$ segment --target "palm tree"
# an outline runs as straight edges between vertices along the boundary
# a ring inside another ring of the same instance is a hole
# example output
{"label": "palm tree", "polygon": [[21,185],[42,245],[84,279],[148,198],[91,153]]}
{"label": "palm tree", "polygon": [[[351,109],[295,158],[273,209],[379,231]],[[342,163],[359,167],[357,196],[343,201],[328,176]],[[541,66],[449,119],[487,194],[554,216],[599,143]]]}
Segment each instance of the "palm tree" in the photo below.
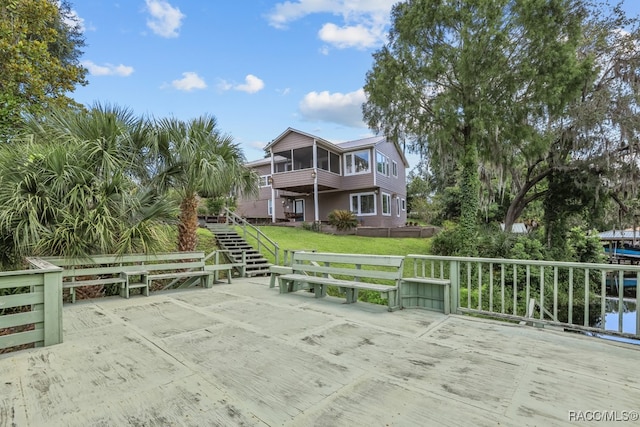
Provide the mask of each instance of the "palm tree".
{"label": "palm tree", "polygon": [[99,253],[122,253],[154,250],[161,247],[167,240],[160,225],[176,215],[165,198],[153,188],[140,186],[149,173],[144,166],[149,150],[144,144],[148,127],[143,120],[135,118],[126,108],[97,106],[85,112],[54,111],[42,120],[29,116],[26,129],[32,142],[5,146],[0,149],[0,243],[5,263],[27,255],[84,256]]}
{"label": "palm tree", "polygon": [[236,193],[245,194],[255,194],[257,190],[257,175],[244,165],[245,159],[239,144],[234,143],[232,137],[221,133],[213,116],[205,115],[185,123],[174,118],[157,120],[157,137],[155,149],[159,155],[158,160],[165,169],[159,176],[163,185],[174,190],[179,198],[180,211],[178,229],[178,250],[183,251],[191,251],[196,249],[198,220],[197,211],[200,197],[221,197]]}

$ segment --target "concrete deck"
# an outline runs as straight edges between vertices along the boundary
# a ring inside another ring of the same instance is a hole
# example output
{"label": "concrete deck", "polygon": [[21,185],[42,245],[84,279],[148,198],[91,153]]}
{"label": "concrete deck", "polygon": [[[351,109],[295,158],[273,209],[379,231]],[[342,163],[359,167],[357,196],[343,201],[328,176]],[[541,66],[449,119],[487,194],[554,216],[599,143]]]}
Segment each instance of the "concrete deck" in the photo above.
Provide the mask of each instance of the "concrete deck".
{"label": "concrete deck", "polygon": [[64,306],[64,344],[0,356],[0,426],[254,426],[527,426],[576,425],[570,417],[590,414],[585,411],[614,411],[620,419],[640,409],[640,377],[637,372],[640,347],[572,334],[420,310],[386,311],[386,307],[360,303],[348,306],[335,297],[317,300],[308,292],[285,295],[267,287],[267,278],[252,278],[204,289],[156,293],[149,297],[135,296],[128,300],[116,297]]}

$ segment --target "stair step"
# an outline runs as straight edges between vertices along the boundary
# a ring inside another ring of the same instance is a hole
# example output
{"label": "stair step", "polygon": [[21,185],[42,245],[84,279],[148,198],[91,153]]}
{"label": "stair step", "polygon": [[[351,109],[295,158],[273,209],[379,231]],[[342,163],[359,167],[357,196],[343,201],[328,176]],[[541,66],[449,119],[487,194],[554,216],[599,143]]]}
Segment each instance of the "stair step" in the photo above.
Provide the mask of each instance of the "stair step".
{"label": "stair step", "polygon": [[247,277],[251,277],[269,275],[270,273],[271,272],[267,269],[268,270],[261,270],[247,271],[246,273]]}

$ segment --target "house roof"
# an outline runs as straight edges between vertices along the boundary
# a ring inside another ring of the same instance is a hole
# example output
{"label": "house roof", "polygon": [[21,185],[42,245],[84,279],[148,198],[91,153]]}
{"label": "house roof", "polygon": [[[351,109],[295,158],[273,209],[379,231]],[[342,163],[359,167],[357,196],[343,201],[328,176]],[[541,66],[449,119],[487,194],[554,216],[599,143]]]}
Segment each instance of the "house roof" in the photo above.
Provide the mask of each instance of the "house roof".
{"label": "house roof", "polygon": [[[291,133],[295,132],[313,139],[322,144],[330,146],[340,152],[345,152],[360,148],[373,147],[379,144],[388,142],[384,136],[375,136],[354,140],[335,143],[305,132],[290,127],[269,143],[264,149],[268,149]],[[401,157],[405,167],[409,167],[409,163],[399,146],[395,144],[397,150]],[[257,164],[252,163],[251,165],[257,166]]]}
{"label": "house roof", "polygon": [[600,233],[599,232],[599,236],[601,240],[611,241],[628,240],[640,240],[640,228],[635,231],[631,228],[632,229],[620,230],[611,230]]}
{"label": "house roof", "polygon": [[325,143],[331,145],[335,145],[335,144],[316,136],[296,129],[289,127],[282,133],[272,141],[266,145],[265,149],[268,149],[284,138],[289,134],[294,132]]}
{"label": "house roof", "polygon": [[[266,165],[271,163],[271,157],[267,157],[265,158],[249,162],[246,163],[246,166],[253,167],[259,166]],[[282,156],[276,155],[274,157],[274,162],[277,163],[288,160],[288,159]]]}

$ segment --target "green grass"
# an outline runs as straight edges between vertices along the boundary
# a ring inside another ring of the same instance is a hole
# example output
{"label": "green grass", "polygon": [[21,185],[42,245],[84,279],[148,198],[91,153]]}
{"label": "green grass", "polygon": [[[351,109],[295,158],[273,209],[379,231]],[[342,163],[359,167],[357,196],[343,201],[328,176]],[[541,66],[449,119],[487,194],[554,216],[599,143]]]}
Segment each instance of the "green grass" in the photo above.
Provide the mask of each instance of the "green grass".
{"label": "green grass", "polygon": [[[430,238],[400,238],[370,237],[350,235],[332,235],[305,230],[301,228],[274,226],[260,226],[259,229],[267,236],[279,245],[281,252],[285,250],[314,250],[320,252],[371,254],[404,256],[411,253],[418,254],[427,254],[430,247]],[[273,255],[263,251],[265,256],[271,263],[275,261]],[[258,246],[255,240],[248,236],[247,241],[256,248]],[[237,228],[238,233],[242,236],[242,228]]]}
{"label": "green grass", "polygon": [[[367,254],[405,256],[409,254],[427,254],[430,247],[430,238],[395,238],[369,237],[349,235],[332,235],[310,231],[300,228],[272,226],[260,226],[259,229],[267,236],[278,244],[280,248],[280,263],[283,263],[283,250],[313,250],[321,252]],[[368,291],[360,291],[358,300],[386,305],[386,299],[382,298],[378,292]],[[405,263],[403,275],[408,276],[413,275],[412,265]],[[263,249],[262,254],[272,263],[276,262],[274,256]],[[257,241],[247,235],[246,241],[257,249]],[[338,290],[329,288],[328,293],[334,296],[338,295]],[[238,227],[237,232],[242,236],[242,229]]]}

